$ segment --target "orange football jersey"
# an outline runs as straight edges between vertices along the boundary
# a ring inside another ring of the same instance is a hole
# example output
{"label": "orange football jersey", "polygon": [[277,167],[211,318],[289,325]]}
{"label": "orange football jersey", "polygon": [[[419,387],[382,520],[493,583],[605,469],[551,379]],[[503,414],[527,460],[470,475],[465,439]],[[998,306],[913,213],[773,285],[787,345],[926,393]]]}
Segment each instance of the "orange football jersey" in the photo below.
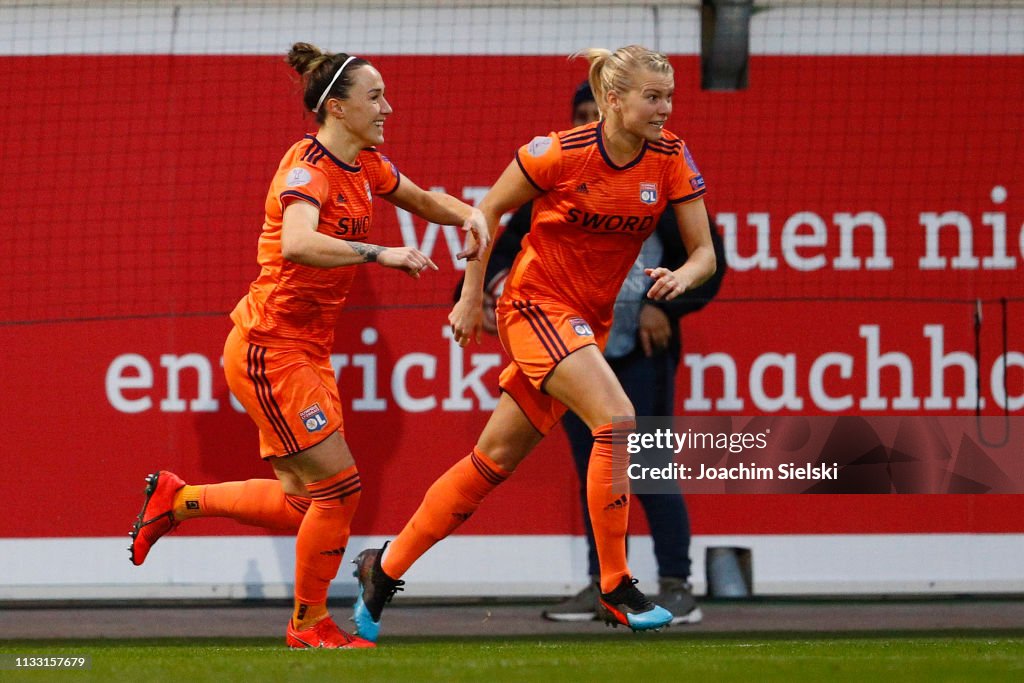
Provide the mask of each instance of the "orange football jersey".
{"label": "orange football jersey", "polygon": [[308,135],[289,149],[278,167],[265,201],[265,220],[258,244],[258,260],[262,271],[230,315],[248,342],[267,347],[304,346],[322,354],[332,346],[336,321],[350,288],[357,265],[321,269],[284,260],[281,253],[282,218],[285,207],[292,201],[306,201],[320,209],[317,231],[333,238],[351,241],[364,241],[369,237],[373,214],[373,195],[386,195],[397,189],[401,175],[390,161],[374,149],[363,149],[352,166],[335,157],[312,135]]}
{"label": "orange football jersey", "polygon": [[657,220],[667,205],[695,200],[705,194],[704,180],[682,140],[666,130],[659,142],[645,142],[637,157],[623,166],[617,166],[609,159],[601,139],[601,121],[535,138],[517,151],[516,161],[531,184],[543,193],[534,200],[532,223],[506,283],[502,298],[508,301],[555,300],[569,304],[586,317],[589,323],[605,329],[611,325],[614,301],[632,264],[636,260],[643,241],[654,231]]}

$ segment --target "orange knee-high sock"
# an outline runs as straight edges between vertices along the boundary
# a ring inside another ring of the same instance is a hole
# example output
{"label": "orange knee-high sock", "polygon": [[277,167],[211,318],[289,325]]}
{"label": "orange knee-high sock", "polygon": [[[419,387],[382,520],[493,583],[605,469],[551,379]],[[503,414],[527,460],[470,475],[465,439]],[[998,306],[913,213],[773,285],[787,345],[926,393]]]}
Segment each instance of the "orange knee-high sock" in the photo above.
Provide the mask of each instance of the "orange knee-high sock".
{"label": "orange knee-high sock", "polygon": [[417,559],[436,543],[450,534],[473,514],[487,494],[511,475],[475,447],[473,452],[456,463],[429,488],[420,506],[401,532],[388,547],[382,562],[382,570],[393,579],[399,579]]}
{"label": "orange knee-high sock", "polygon": [[199,517],[229,517],[241,523],[282,531],[293,531],[298,530],[311,499],[285,494],[279,481],[275,479],[254,479],[250,480],[195,486],[185,486],[176,493],[173,503],[175,519],[181,520]]}
{"label": "orange knee-high sock", "polygon": [[630,574],[626,558],[626,538],[629,516],[629,489],[626,474],[628,462],[623,450],[618,457],[613,457],[613,439],[620,440],[624,445],[626,436],[633,426],[622,423],[603,425],[592,431],[594,442],[589,461],[587,480],[587,501],[600,568],[601,592],[606,593],[615,589],[624,577]]}
{"label": "orange knee-high sock", "polygon": [[294,625],[301,630],[327,616],[326,604],[329,585],[338,572],[349,536],[351,521],[358,506],[361,487],[357,469],[354,465],[333,476],[307,485],[312,502],[299,528],[296,541],[296,568]]}

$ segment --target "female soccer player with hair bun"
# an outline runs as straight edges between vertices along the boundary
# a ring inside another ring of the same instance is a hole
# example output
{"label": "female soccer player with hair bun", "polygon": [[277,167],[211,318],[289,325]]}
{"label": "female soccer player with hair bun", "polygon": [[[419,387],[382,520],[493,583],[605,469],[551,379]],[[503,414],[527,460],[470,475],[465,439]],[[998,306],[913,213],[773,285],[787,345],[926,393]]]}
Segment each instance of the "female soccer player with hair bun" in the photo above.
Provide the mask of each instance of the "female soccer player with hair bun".
{"label": "female soccer player with hair bun", "polygon": [[[599,613],[606,622],[639,630],[662,628],[673,619],[671,612],[650,602],[636,587],[626,561],[625,537],[628,523],[629,500],[625,459],[613,459],[612,443],[624,440],[634,425],[634,408],[602,353],[611,326],[614,303],[627,273],[667,204],[675,213],[688,258],[679,269],[655,268],[645,271],[651,280],[648,298],[668,301],[709,279],[716,267],[704,197],[705,183],[683,140],[663,128],[672,110],[674,71],[665,56],[633,44],[615,51],[592,49],[579,53],[590,61],[589,80],[602,116],[597,122],[535,138],[521,148],[480,205],[493,235],[503,214],[530,200],[534,202],[531,226],[507,278],[496,312],[499,338],[512,360],[500,375],[501,399],[471,452],[431,485],[418,510],[389,547],[364,551],[356,560],[361,592],[354,611],[357,634],[376,641],[383,606],[404,583],[401,578],[415,560],[469,517],[487,494],[506,479],[569,408],[582,419],[594,436],[587,478],[587,499],[600,565]],[[481,334],[485,261],[469,263],[462,294],[449,316],[455,340],[464,345]]]}
{"label": "female soccer player with hair bun", "polygon": [[319,130],[295,143],[280,162],[265,201],[266,216],[258,246],[259,275],[231,314],[234,325],[224,347],[224,365],[229,387],[259,428],[261,456],[270,463],[277,478],[192,486],[164,469],[147,477],[146,500],[132,532],[131,560],[141,566],[154,543],[184,520],[196,517],[229,517],[246,524],[296,532],[295,610],[285,633],[289,647],[372,648],[374,643],[343,632],[329,615],[326,604],[329,585],[338,572],[360,495],[360,477],[345,438],[341,402],[330,360],[336,322],[360,263],[374,263],[418,278],[423,270],[438,268],[428,257],[412,247],[386,247],[371,243],[374,195],[437,224],[462,225],[473,238],[460,257],[477,260],[487,247],[488,227],[481,212],[446,194],[425,191],[404,176],[374,146],[384,142],[384,122],[392,114],[381,74],[366,60],[342,53],[327,53],[307,43],[295,43],[286,60],[304,78],[304,106],[315,115]]}

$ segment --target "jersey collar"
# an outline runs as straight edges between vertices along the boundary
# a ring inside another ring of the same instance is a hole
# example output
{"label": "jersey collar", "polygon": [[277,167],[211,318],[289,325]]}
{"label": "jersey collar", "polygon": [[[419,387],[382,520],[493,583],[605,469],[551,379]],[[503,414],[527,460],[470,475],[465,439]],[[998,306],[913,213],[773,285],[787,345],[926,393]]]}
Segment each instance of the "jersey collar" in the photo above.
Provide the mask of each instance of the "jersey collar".
{"label": "jersey collar", "polygon": [[603,141],[603,128],[604,120],[600,120],[597,127],[598,133],[597,140],[597,144],[602,157],[607,165],[614,170],[619,171],[626,170],[638,164],[643,158],[649,146],[645,138],[641,149],[635,158],[624,165],[620,166],[615,164],[610,158],[605,148]]}
{"label": "jersey collar", "polygon": [[331,161],[344,170],[350,172],[357,172],[361,171],[361,166],[348,164],[335,156],[312,134],[308,134],[304,137],[310,139],[314,145],[316,145]]}

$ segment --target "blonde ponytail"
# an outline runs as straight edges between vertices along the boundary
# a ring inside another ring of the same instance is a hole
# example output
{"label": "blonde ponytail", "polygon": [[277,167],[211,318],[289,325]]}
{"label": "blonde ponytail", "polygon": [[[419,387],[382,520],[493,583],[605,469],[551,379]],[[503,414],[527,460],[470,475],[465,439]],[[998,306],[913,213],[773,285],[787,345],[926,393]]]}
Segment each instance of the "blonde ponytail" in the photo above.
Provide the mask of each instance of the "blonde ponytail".
{"label": "blonde ponytail", "polygon": [[639,45],[629,45],[618,49],[613,52],[603,48],[587,48],[571,55],[569,59],[584,58],[589,62],[588,81],[592,90],[602,118],[606,117],[607,95],[611,90],[622,94],[634,87],[632,75],[641,69],[649,69],[657,73],[672,74],[673,69],[666,56]]}

